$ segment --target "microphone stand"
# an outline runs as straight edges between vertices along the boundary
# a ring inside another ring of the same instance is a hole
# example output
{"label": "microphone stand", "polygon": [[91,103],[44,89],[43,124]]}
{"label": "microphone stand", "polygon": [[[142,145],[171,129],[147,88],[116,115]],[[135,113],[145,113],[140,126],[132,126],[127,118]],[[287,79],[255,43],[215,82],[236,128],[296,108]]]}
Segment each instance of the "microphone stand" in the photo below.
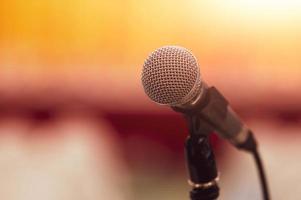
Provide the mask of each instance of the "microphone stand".
{"label": "microphone stand", "polygon": [[189,172],[190,180],[188,181],[192,188],[190,192],[190,200],[216,200],[219,195],[219,187],[217,182],[218,180],[218,174],[216,166],[215,159],[209,140],[208,133],[211,129],[210,127],[199,124],[198,116],[194,115],[185,115],[189,125],[189,135],[186,141],[185,150],[187,163],[187,167]]}
{"label": "microphone stand", "polygon": [[190,176],[189,184],[192,186],[192,190],[190,192],[190,200],[214,200],[218,198],[219,194],[219,188],[217,183],[218,175],[214,157],[211,147],[208,140],[208,137],[204,136],[189,136],[186,142],[186,156],[188,169]]}
{"label": "microphone stand", "polygon": [[[228,114],[227,107],[228,103],[214,87],[210,87],[207,92],[211,95],[206,99],[188,109],[181,107],[172,106],[172,109],[183,114],[187,121],[189,126],[189,136],[186,143],[186,153],[188,169],[190,176],[190,180],[189,182],[193,189],[190,193],[191,200],[211,200],[216,199],[219,195],[219,189],[217,183],[218,176],[213,153],[208,140],[208,136],[217,129],[216,124],[211,122],[207,117],[212,118],[222,124],[226,121],[225,126],[219,127],[219,131],[229,130],[234,131],[240,127],[235,122],[235,118]],[[235,144],[236,147],[251,153],[254,158],[256,166],[258,171],[264,200],[269,200],[270,198],[268,185],[261,158],[257,148],[257,143],[250,129],[246,140],[241,144]],[[210,102],[208,98],[213,98]],[[202,112],[198,111],[202,110]]]}

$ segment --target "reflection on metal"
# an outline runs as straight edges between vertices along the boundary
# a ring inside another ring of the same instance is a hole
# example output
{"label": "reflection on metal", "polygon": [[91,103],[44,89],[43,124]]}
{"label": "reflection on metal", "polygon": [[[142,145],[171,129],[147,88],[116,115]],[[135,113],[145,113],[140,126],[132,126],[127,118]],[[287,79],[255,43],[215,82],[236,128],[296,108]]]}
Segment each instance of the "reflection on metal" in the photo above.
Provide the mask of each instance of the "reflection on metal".
{"label": "reflection on metal", "polygon": [[190,180],[188,180],[188,184],[194,188],[200,188],[205,189],[211,187],[215,185],[217,185],[217,184],[219,180],[219,176],[217,177],[212,181],[205,183],[195,183]]}

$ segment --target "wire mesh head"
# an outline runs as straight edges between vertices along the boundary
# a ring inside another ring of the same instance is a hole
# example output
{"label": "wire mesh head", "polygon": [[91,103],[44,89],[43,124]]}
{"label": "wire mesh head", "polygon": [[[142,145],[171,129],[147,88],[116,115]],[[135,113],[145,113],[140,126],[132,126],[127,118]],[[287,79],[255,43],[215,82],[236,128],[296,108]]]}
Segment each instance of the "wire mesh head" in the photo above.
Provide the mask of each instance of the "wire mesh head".
{"label": "wire mesh head", "polygon": [[165,46],[156,50],[152,53],[149,56],[145,61],[142,72],[142,82],[144,89],[146,93],[151,99],[157,103],[165,105],[171,105],[171,106],[184,104],[190,101],[196,96],[201,84],[200,76],[199,71],[199,67],[196,59],[191,52],[186,49],[182,47],[174,46]]}

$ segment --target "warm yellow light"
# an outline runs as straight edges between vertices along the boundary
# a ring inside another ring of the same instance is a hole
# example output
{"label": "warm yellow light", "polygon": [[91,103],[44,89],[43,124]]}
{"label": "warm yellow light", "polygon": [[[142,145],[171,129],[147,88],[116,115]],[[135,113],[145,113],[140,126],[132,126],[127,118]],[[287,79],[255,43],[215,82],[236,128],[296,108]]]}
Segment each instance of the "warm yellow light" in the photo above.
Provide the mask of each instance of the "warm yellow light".
{"label": "warm yellow light", "polygon": [[300,17],[301,5],[301,1],[299,0],[230,0],[226,1],[221,1],[215,2],[225,9],[229,8],[240,13],[242,16],[251,14],[254,17],[259,16],[264,18],[269,16],[275,18],[279,17],[280,16],[292,16],[299,15]]}
{"label": "warm yellow light", "polygon": [[231,0],[226,2],[232,3],[231,2],[247,8],[268,9],[291,9],[296,7],[294,6],[299,6],[301,5],[301,1],[299,0]]}
{"label": "warm yellow light", "polygon": [[281,9],[279,10],[288,9],[294,9],[299,6],[301,5],[301,1],[297,0],[229,0],[227,1],[217,1],[217,3],[219,3],[223,2],[223,4],[231,5],[235,5],[241,7],[241,8],[256,9]]}

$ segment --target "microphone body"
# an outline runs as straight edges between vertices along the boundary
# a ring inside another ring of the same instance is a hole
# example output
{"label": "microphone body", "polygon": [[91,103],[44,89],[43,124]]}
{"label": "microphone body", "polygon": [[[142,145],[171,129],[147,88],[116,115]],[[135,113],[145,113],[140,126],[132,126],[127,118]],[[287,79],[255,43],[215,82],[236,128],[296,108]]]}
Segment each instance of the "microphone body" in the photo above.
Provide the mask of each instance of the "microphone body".
{"label": "microphone body", "polygon": [[173,106],[172,105],[172,109],[178,112],[180,112],[188,116],[194,116],[194,120],[195,120],[199,130],[194,130],[194,132],[200,134],[204,135],[208,135],[213,132],[216,132],[219,136],[228,140],[234,145],[239,148],[247,150],[252,149],[256,147],[256,143],[253,137],[251,130],[244,124],[242,122],[234,111],[233,111],[228,102],[218,90],[214,87],[207,87],[207,85],[203,83],[202,90],[197,97],[190,102],[183,105]]}

